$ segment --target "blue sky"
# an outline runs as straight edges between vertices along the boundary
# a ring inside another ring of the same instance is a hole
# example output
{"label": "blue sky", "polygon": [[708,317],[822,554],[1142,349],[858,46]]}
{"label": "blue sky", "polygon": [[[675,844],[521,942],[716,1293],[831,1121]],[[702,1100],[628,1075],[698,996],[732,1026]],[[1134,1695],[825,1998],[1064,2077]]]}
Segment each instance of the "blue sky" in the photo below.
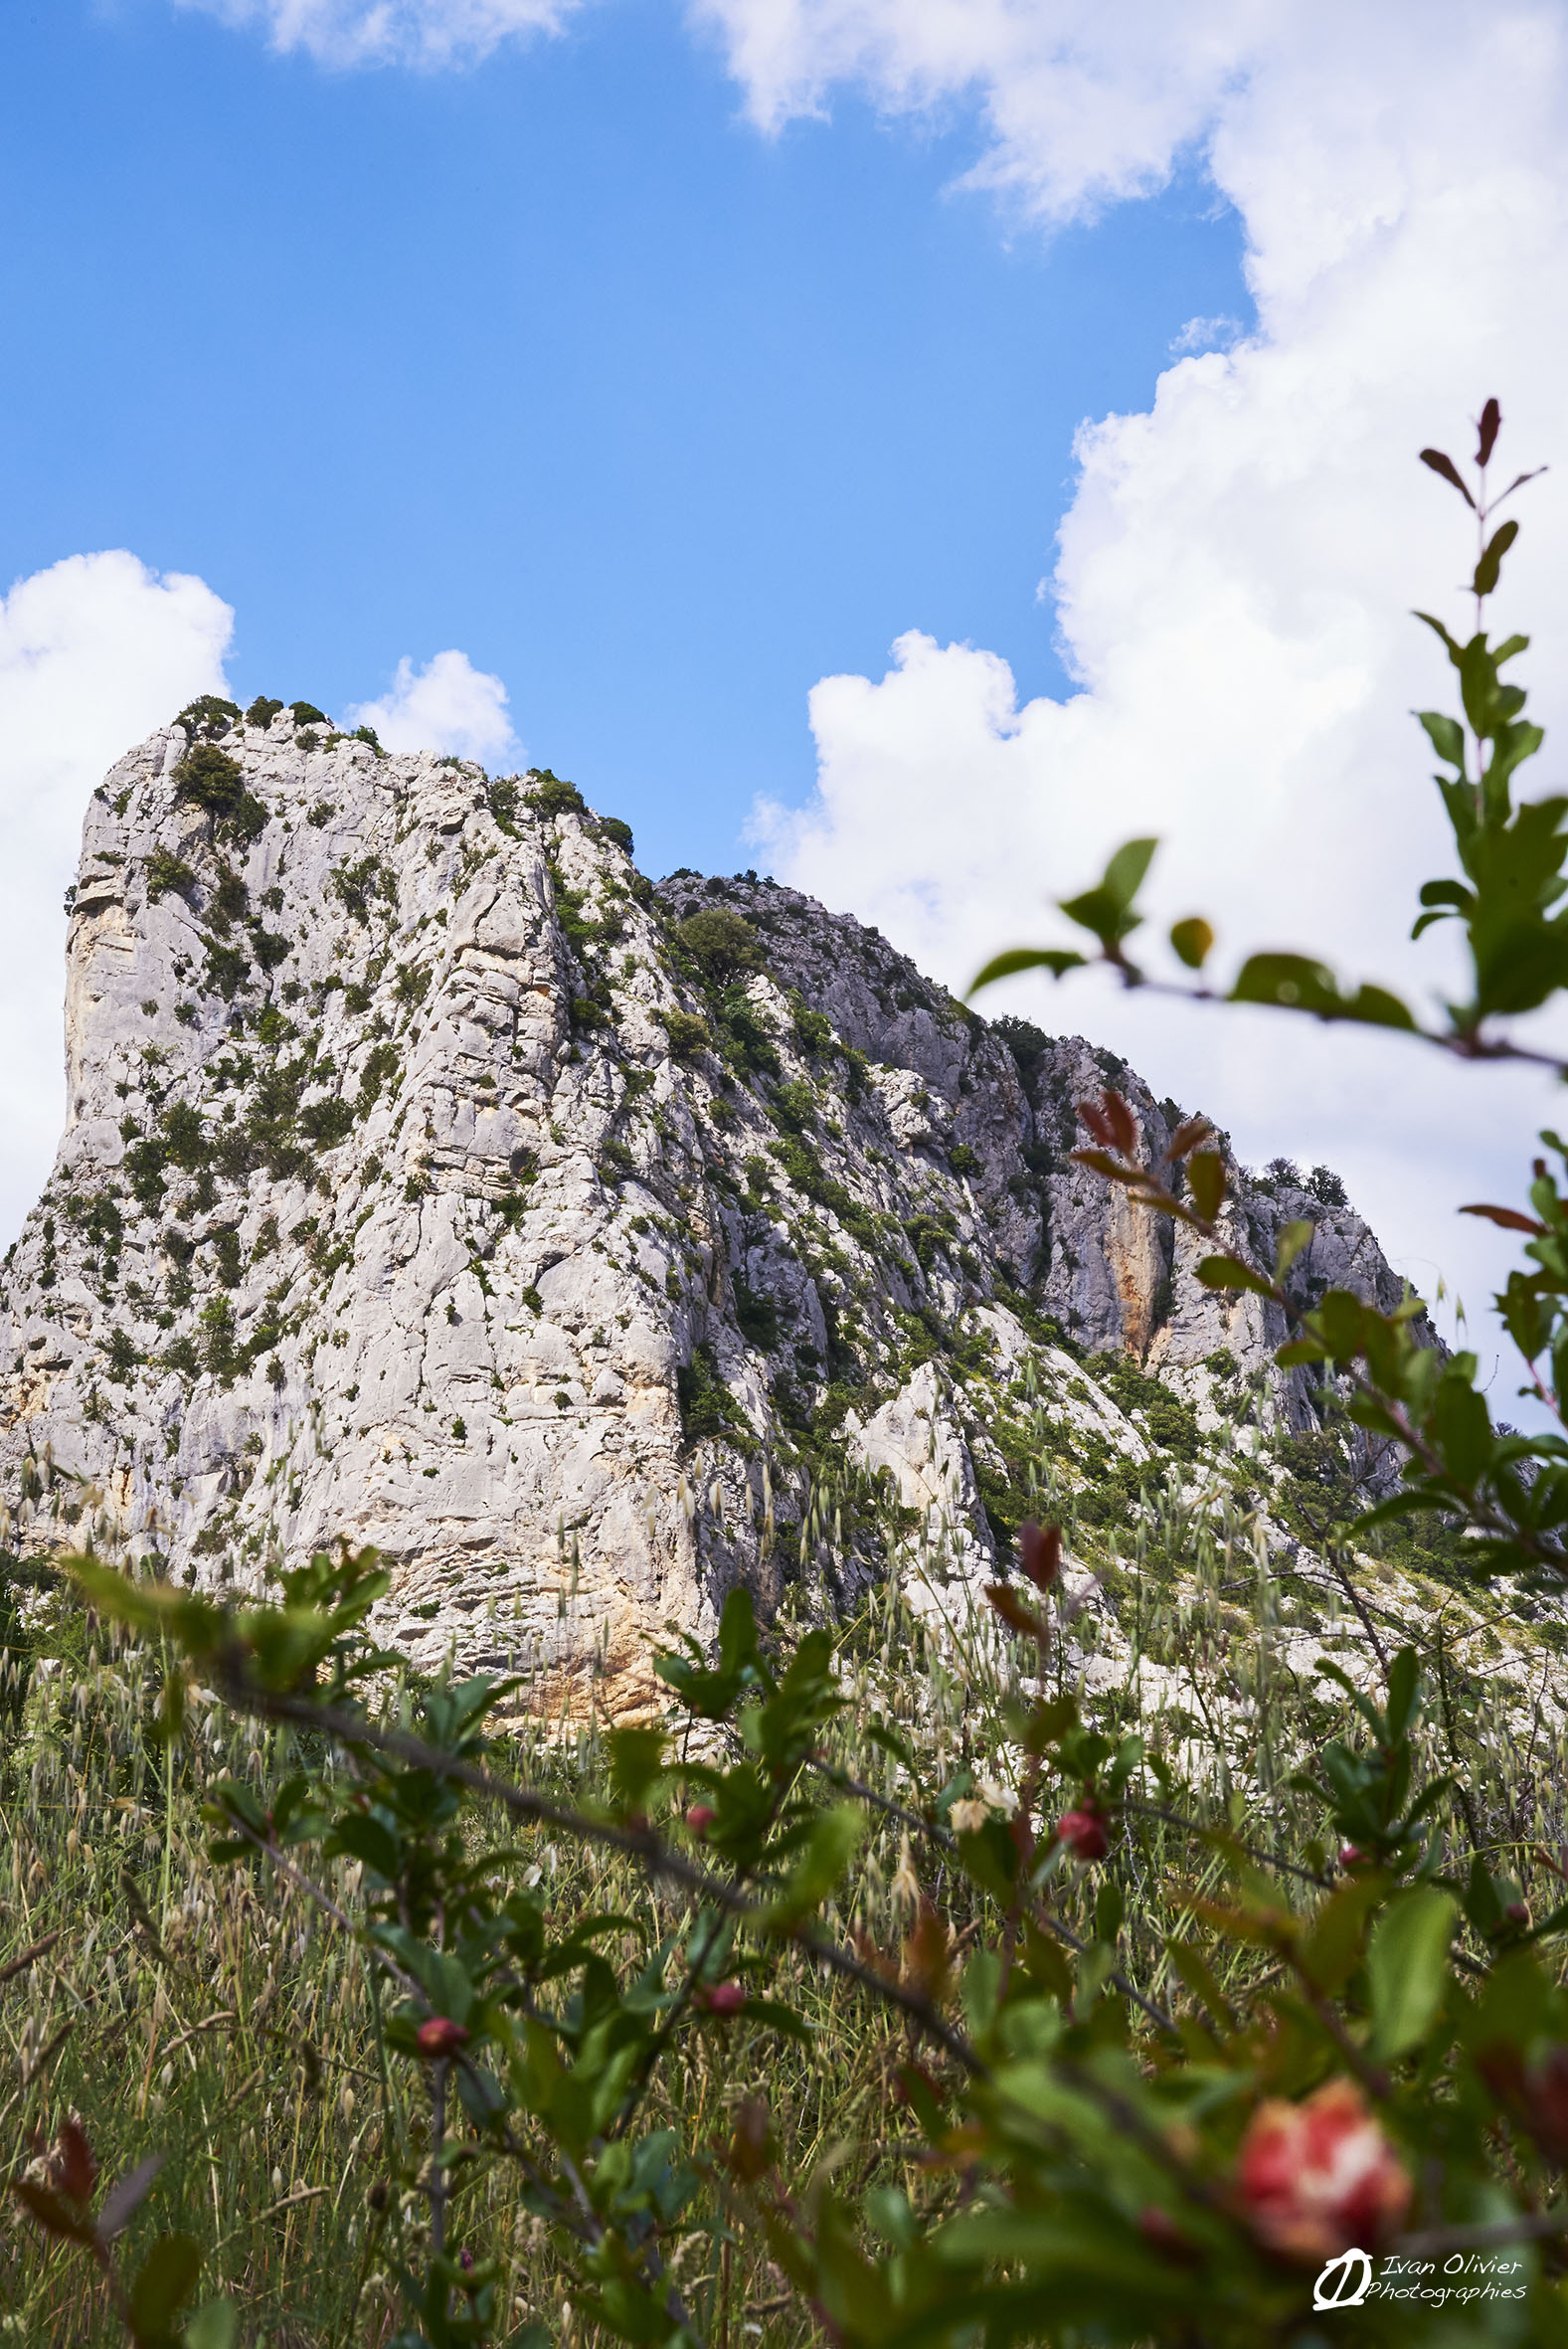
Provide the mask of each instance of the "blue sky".
{"label": "blue sky", "polygon": [[234,688],[310,697],[335,710],[383,691],[398,659],[455,645],[506,681],[524,749],[632,821],[649,868],[751,862],[741,833],[756,794],[801,803],[814,779],[805,694],[824,672],[880,668],[902,630],[981,642],[1007,657],[1024,692],[1061,690],[1050,608],[1036,594],[1073,481],[1072,437],[1083,418],[1146,406],[1175,334],[1195,315],[1247,315],[1238,217],[1193,164],[1159,197],[1052,235],[951,185],[976,150],[972,107],[890,131],[859,93],[768,139],[745,121],[723,59],[660,0],[611,0],[556,38],[505,47],[469,72],[334,71],[156,0],[59,0],[8,16],[0,78],[0,206],[21,230],[0,251],[0,304],[11,358],[0,377],[0,570],[16,580],[79,550],[126,546],[154,569],[196,572],[237,610]]}
{"label": "blue sky", "polygon": [[[1444,989],[1443,936],[1408,944],[1415,884],[1447,866],[1425,748],[1408,715],[1449,685],[1412,606],[1463,613],[1464,516],[1414,458],[1424,443],[1463,446],[1483,398],[1500,396],[1510,457],[1553,467],[1532,489],[1500,622],[1536,636],[1526,681],[1550,731],[1541,787],[1561,786],[1568,677],[1568,19],[1561,0],[16,0],[0,17],[0,1224],[17,1227],[60,1134],[62,898],[87,795],[113,757],[202,688],[392,706],[402,747],[459,748],[457,703],[494,732],[499,678],[525,751],[633,823],[645,868],[761,866],[869,921],[957,989],[997,946],[1038,939],[1121,838],[1157,831],[1150,929],[1200,909],[1216,919],[1224,967],[1255,947],[1308,948],[1424,1002]],[[1029,979],[989,1003],[1116,1046],[1162,1092],[1212,1113],[1254,1165],[1278,1153],[1338,1166],[1402,1272],[1479,1307],[1506,1261],[1505,1236],[1454,1213],[1457,1199],[1516,1196],[1532,1131],[1562,1109],[1534,1078],[1436,1066],[1409,1045]],[[1229,317],[1229,332],[1181,341],[1188,321]]]}

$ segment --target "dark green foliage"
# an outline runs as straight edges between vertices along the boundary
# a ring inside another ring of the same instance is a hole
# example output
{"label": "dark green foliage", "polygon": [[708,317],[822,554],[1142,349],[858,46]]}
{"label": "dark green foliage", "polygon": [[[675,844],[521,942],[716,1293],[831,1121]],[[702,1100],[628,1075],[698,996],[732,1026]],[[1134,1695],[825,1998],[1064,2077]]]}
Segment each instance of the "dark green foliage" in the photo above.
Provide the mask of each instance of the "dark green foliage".
{"label": "dark green foliage", "polygon": [[395,904],[397,895],[396,877],[379,856],[372,853],[360,859],[334,866],[328,883],[331,892],[359,923],[368,924],[372,907],[376,900]]}
{"label": "dark green foliage", "polygon": [[233,1312],[227,1297],[213,1297],[203,1308],[198,1320],[204,1334],[205,1367],[225,1385],[231,1384],[240,1364]]}
{"label": "dark green foliage", "polygon": [[783,1071],[769,1023],[751,1002],[743,987],[736,986],[725,990],[718,1006],[718,1046],[724,1058],[734,1067],[746,1073],[778,1077]]}
{"label": "dark green foliage", "polygon": [[746,1416],[721,1376],[711,1345],[698,1345],[690,1364],[681,1367],[676,1375],[683,1437],[690,1446],[706,1440],[725,1440],[750,1458],[759,1448]]}
{"label": "dark green foliage", "polygon": [[705,907],[681,921],[674,932],[678,945],[708,985],[727,989],[745,973],[760,967],[764,958],[756,930],[743,916],[724,904]]}
{"label": "dark green foliage", "polygon": [[232,1290],[240,1285],[243,1267],[238,1227],[229,1226],[216,1233],[213,1238],[214,1254],[217,1273],[221,1286]]}
{"label": "dark green foliage", "polygon": [[205,1163],[208,1153],[206,1133],[198,1111],[192,1104],[177,1102],[168,1107],[163,1116],[161,1134],[163,1154],[168,1164],[187,1170],[196,1170]]}
{"label": "dark green foliage", "polygon": [[354,729],[351,739],[368,745],[379,758],[386,756],[375,730],[367,725],[362,725]]}
{"label": "dark green foliage", "polygon": [[689,1061],[708,1049],[711,1039],[707,1022],[700,1017],[676,1007],[660,1015],[666,1028],[671,1056],[678,1061]]}
{"label": "dark green foliage", "polygon": [[245,715],[248,723],[262,728],[268,727],[273,719],[281,712],[284,706],[282,701],[259,695],[246,710]]}
{"label": "dark green foliage", "polygon": [[249,791],[244,791],[231,812],[217,825],[217,837],[237,846],[248,846],[260,836],[267,823],[267,811],[261,801]]}
{"label": "dark green foliage", "polygon": [[1050,1047],[1052,1040],[1045,1032],[1031,1022],[1008,1015],[997,1018],[992,1024],[993,1032],[1007,1044],[1028,1094],[1033,1098],[1040,1060]]}
{"label": "dark green foliage", "polygon": [[792,1031],[797,1045],[804,1054],[814,1057],[827,1050],[833,1044],[834,1034],[831,1022],[825,1015],[810,1008],[796,996],[790,997]]}
{"label": "dark green foliage", "polygon": [[795,1080],[779,1087],[773,1097],[772,1107],[776,1123],[786,1132],[800,1135],[815,1120],[818,1104],[814,1088],[804,1080]]}
{"label": "dark green foliage", "polygon": [[864,1246],[875,1247],[878,1235],[870,1214],[860,1205],[842,1182],[826,1174],[816,1157],[802,1140],[791,1138],[770,1145],[770,1153],[784,1169],[795,1188],[814,1201],[829,1208]]}
{"label": "dark green foliage", "polygon": [[528,778],[530,788],[525,795],[527,805],[537,813],[548,818],[571,813],[586,813],[586,805],[575,785],[555,776],[551,770],[530,770]]}
{"label": "dark green foliage", "polygon": [[249,959],[243,949],[209,943],[206,954],[207,984],[218,991],[226,1000],[232,1001],[240,988],[245,985],[250,971]]}
{"label": "dark green foliage", "polygon": [[107,1374],[116,1383],[127,1383],[141,1358],[130,1336],[123,1328],[115,1327],[110,1333],[104,1352]]}
{"label": "dark green foliage", "polygon": [[966,1175],[978,1171],[980,1164],[978,1156],[970,1146],[958,1143],[949,1152],[949,1165],[956,1174]]}
{"label": "dark green foliage", "polygon": [[330,1150],[337,1147],[353,1132],[356,1121],[355,1104],[335,1095],[300,1108],[297,1127],[305,1140],[320,1150]]}
{"label": "dark green foliage", "polygon": [[621,819],[611,816],[603,816],[598,819],[601,833],[623,849],[628,856],[633,852],[633,833],[631,827]]}
{"label": "dark green foliage", "polygon": [[905,1233],[923,1271],[930,1271],[939,1252],[951,1247],[953,1235],[945,1223],[930,1215],[918,1214],[905,1220],[904,1227]]}
{"label": "dark green foliage", "polygon": [[199,697],[182,710],[177,721],[191,735],[218,736],[228,732],[241,716],[239,705],[216,695],[207,694]]}
{"label": "dark green foliage", "polygon": [[293,942],[284,934],[268,932],[258,924],[251,931],[253,949],[257,961],[263,973],[268,973],[280,966],[293,950]]}
{"label": "dark green foliage", "polygon": [[225,863],[220,866],[220,878],[212,896],[209,918],[216,929],[226,933],[233,921],[244,916],[248,906],[248,889],[242,877]]}
{"label": "dark green foliage", "polygon": [[301,726],[324,725],[328,723],[325,713],[307,701],[294,701],[288,705],[296,725]]}
{"label": "dark green foliage", "polygon": [[155,904],[165,893],[174,892],[188,898],[197,878],[195,871],[187,862],[169,850],[157,847],[147,859],[146,871],[148,901]]}
{"label": "dark green foliage", "polygon": [[487,790],[487,803],[492,816],[500,829],[509,836],[519,837],[517,819],[520,791],[519,779],[513,776],[492,779]]}
{"label": "dark green foliage", "polygon": [[1201,1434],[1195,1409],[1157,1378],[1144,1373],[1128,1354],[1097,1355],[1090,1365],[1098,1381],[1127,1413],[1139,1412],[1143,1429],[1151,1442],[1180,1461],[1191,1462],[1199,1455]]}
{"label": "dark green foliage", "polygon": [[778,1308],[774,1299],[752,1290],[742,1276],[736,1275],[733,1283],[737,1324],[748,1343],[764,1352],[774,1351],[780,1343],[780,1326]]}
{"label": "dark green foliage", "polygon": [[337,812],[336,806],[323,800],[314,804],[307,813],[305,822],[314,828],[323,828]]}
{"label": "dark green foliage", "polygon": [[1330,1209],[1342,1209],[1349,1204],[1343,1180],[1326,1166],[1316,1165],[1305,1178],[1304,1187],[1321,1204]]}
{"label": "dark green foliage", "polygon": [[228,815],[238,808],[245,790],[243,772],[238,762],[211,744],[198,741],[184,756],[173,771],[173,780],[178,797],[215,815]]}
{"label": "dark green foliage", "polygon": [[368,1116],[386,1084],[397,1077],[401,1063],[396,1045],[388,1038],[375,1043],[367,1056],[354,1106],[356,1116],[362,1119]]}

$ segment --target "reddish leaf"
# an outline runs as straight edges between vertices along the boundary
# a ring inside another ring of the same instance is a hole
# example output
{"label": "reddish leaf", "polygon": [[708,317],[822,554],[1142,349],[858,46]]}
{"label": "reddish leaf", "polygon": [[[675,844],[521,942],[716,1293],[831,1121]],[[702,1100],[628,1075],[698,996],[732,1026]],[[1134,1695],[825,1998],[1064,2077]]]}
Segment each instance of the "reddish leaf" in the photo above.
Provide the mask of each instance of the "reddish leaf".
{"label": "reddish leaf", "polygon": [[1458,489],[1467,502],[1474,510],[1475,500],[1452,459],[1443,452],[1433,449],[1425,449],[1420,453],[1420,460]]}
{"label": "reddish leaf", "polygon": [[1028,1521],[1020,1527],[1018,1538],[1019,1563],[1025,1577],[1042,1591],[1049,1589],[1059,1576],[1061,1564],[1062,1535],[1060,1526],[1053,1525],[1043,1529],[1034,1521]]}
{"label": "reddish leaf", "polygon": [[64,2192],[78,2204],[87,2205],[90,2200],[97,2179],[98,2165],[80,2122],[74,2116],[67,2118],[61,2127],[51,2165],[54,2175]]}
{"label": "reddish leaf", "polygon": [[1484,404],[1480,423],[1477,464],[1483,467],[1487,464],[1496,441],[1501,421],[1499,404],[1495,398],[1489,398]]}
{"label": "reddish leaf", "polygon": [[1045,1619],[1019,1599],[1006,1584],[994,1583],[985,1586],[984,1595],[994,1610],[1009,1627],[1022,1636],[1032,1639],[1043,1649],[1049,1646],[1050,1628]]}
{"label": "reddish leaf", "polygon": [[40,2226],[51,2236],[93,2247],[96,2241],[91,2224],[58,2193],[25,2179],[11,2181],[11,2192],[20,2200]]}
{"label": "reddish leaf", "polygon": [[1533,1236],[1544,1236],[1547,1230],[1546,1225],[1515,1210],[1494,1204],[1472,1203],[1460,1207],[1460,1212],[1484,1218],[1506,1229],[1527,1233]]}
{"label": "reddish leaf", "polygon": [[1132,1110],[1124,1097],[1114,1089],[1107,1088],[1102,1097],[1102,1108],[1111,1126],[1116,1144],[1125,1157],[1132,1158],[1137,1145],[1138,1131]]}
{"label": "reddish leaf", "polygon": [[930,1902],[923,1900],[920,1915],[914,1929],[905,1941],[903,1955],[903,1978],[925,1994],[934,2005],[940,2004],[951,1979],[951,1957],[946,1924]]}
{"label": "reddish leaf", "polygon": [[1172,1136],[1164,1155],[1168,1161],[1180,1161],[1211,1136],[1214,1130],[1209,1120],[1200,1114],[1182,1121]]}
{"label": "reddish leaf", "polygon": [[1080,1149],[1069,1154],[1073,1162],[1099,1174],[1111,1180],[1124,1184],[1135,1184],[1142,1178],[1138,1169],[1130,1169],[1108,1151],[1096,1149]]}

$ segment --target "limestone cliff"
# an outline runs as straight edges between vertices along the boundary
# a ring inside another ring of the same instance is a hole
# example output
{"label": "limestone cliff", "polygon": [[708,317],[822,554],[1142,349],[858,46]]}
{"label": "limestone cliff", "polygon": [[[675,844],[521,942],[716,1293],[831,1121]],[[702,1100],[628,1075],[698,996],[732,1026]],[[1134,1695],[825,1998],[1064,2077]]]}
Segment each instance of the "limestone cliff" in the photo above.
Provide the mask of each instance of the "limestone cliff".
{"label": "limestone cliff", "polygon": [[[644,1634],[674,1620],[700,1629],[737,1575],[771,1598],[802,1566],[843,1603],[875,1565],[856,1499],[878,1489],[898,1522],[984,1565],[1033,1499],[1025,1453],[1054,1427],[1054,1475],[1090,1504],[1182,1432],[1178,1458],[1213,1440],[1243,1382],[1261,1371],[1280,1427],[1315,1427],[1312,1391],[1267,1369],[1279,1333],[1257,1301],[1200,1290],[1191,1247],[1070,1163],[1077,1103],[1114,1078],[1158,1148],[1179,1115],[1103,1051],[969,1013],[863,926],[763,879],[641,878],[625,831],[548,774],[498,780],[454,759],[392,757],[292,710],[205,704],[126,755],[90,802],[70,929],[67,988],[68,1124],[53,1174],[0,1277],[0,1480],[16,1548],[114,1541],[190,1580],[245,1579],[338,1537],[377,1544],[396,1570],[382,1630],[418,1655],[540,1667],[567,1697],[592,1672],[634,1693]],[[1234,1214],[1266,1250],[1277,1220],[1306,1213],[1317,1232],[1293,1274],[1305,1293],[1336,1280],[1391,1303],[1399,1283],[1329,1177],[1238,1177]]]}

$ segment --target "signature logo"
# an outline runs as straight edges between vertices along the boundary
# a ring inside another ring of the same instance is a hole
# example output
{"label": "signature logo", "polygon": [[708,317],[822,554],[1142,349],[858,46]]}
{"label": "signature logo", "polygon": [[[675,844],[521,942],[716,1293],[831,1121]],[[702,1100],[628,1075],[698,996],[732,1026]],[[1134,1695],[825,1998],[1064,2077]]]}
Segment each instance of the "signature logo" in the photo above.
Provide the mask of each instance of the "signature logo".
{"label": "signature logo", "polygon": [[1363,2250],[1351,2248],[1327,2262],[1313,2284],[1312,2306],[1316,2311],[1357,2306],[1364,2301],[1372,2282],[1372,2260]]}

